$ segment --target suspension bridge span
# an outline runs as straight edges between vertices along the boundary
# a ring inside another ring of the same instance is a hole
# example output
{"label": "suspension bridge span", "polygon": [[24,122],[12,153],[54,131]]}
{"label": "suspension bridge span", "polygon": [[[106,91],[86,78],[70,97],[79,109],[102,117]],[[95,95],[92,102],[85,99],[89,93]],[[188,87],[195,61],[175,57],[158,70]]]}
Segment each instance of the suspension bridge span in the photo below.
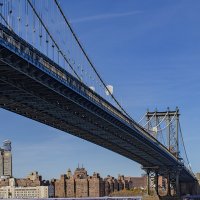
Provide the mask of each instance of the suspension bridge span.
{"label": "suspension bridge span", "polygon": [[[180,195],[182,190],[188,190],[188,193],[194,193],[194,186],[196,179],[187,162],[183,162],[178,145],[173,146],[169,136],[168,146],[163,143],[159,138],[152,133],[159,133],[162,129],[169,128],[176,117],[176,127],[174,133],[174,143],[178,144],[178,133],[180,129],[179,116],[179,111],[172,112],[168,111],[164,113],[160,112],[146,112],[147,122],[144,126],[135,122],[119,103],[111,91],[105,83],[89,58],[67,19],[64,14],[58,1],[41,1],[45,4],[39,7],[34,0],[23,0],[15,1],[9,0],[7,1],[0,1],[1,16],[0,31],[0,104],[1,108],[8,110],[79,137],[108,149],[139,163],[147,171],[149,187],[152,173],[155,180],[156,186],[156,190],[158,193],[158,176],[162,176],[167,179],[168,187],[168,195],[171,195],[171,187],[175,191],[174,194]],[[61,18],[67,27],[63,36],[68,36],[69,42],[63,41],[59,33],[53,30],[55,26],[48,24],[52,22],[55,25],[55,19],[51,19],[52,13],[58,13],[56,19]],[[156,115],[158,120],[162,117],[163,118],[150,128],[150,122]],[[162,128],[161,125],[165,118],[169,120],[166,127]]]}

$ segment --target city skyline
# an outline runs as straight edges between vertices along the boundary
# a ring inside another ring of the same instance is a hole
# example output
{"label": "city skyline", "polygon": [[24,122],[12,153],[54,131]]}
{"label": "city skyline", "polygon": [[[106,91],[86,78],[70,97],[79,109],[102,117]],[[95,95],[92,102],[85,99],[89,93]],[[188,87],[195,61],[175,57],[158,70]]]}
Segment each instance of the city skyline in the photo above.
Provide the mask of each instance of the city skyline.
{"label": "city skyline", "polygon": [[[7,178],[0,178],[0,198],[45,198],[52,197],[59,198],[72,197],[70,198],[79,197],[98,197],[109,196],[117,192],[124,191],[128,191],[133,193],[137,191],[137,194],[143,194],[147,186],[147,180],[146,176],[140,177],[127,177],[120,175],[116,177],[109,176],[102,178],[99,173],[95,172],[91,175],[88,174],[86,169],[82,167],[77,167],[73,173],[69,168],[66,174],[61,174],[60,177],[56,179],[54,178],[50,180],[44,180],[40,174],[36,171],[29,173],[26,177],[20,178],[13,177]],[[160,187],[165,188],[166,184],[165,186],[160,176],[159,183]]]}
{"label": "city skyline", "polygon": [[[12,148],[11,143],[13,143],[9,140],[5,140],[3,141],[3,145],[4,146],[0,147],[2,157],[4,157],[4,153],[9,153],[9,157],[10,162],[8,163],[9,162],[4,163],[5,158],[2,159],[0,163],[3,166],[0,166],[2,171],[0,171],[0,179],[4,180],[11,178],[21,178],[23,177],[19,177],[13,176],[12,172],[15,167],[12,163]],[[78,163],[75,169],[73,170],[69,168],[64,172],[62,173],[61,171],[61,175],[66,175],[69,179],[71,175],[72,177],[72,172],[74,171],[74,172],[77,178],[79,176],[77,175],[76,175],[76,171],[83,171],[86,178],[88,175],[88,177],[92,176],[87,173],[87,169],[85,168],[83,164]],[[38,171],[34,170],[35,171],[30,172],[27,177],[30,177],[27,179],[32,179],[31,177],[33,176],[42,177],[42,173],[41,175]],[[98,174],[100,177],[100,173],[95,170],[94,169],[93,174]],[[59,178],[60,177],[51,177],[48,181]],[[116,177],[114,177],[108,174],[107,177],[109,177],[118,178]],[[118,177],[124,176],[123,174],[118,174]],[[5,170],[4,168],[9,168]],[[6,158],[6,162],[7,160],[8,158]],[[144,176],[143,174],[142,176]]]}
{"label": "city skyline", "polygon": [[[145,4],[128,0],[126,5],[121,1],[115,2],[111,0],[98,3],[87,0],[83,2],[79,1],[76,5],[73,1],[61,2],[63,9],[67,15],[85,47],[88,53],[107,83],[114,85],[114,91],[115,95],[126,109],[137,122],[145,112],[147,108],[162,110],[166,110],[169,105],[172,110],[179,106],[181,115],[180,119],[187,149],[191,164],[194,172],[198,172],[200,167],[195,157],[195,153],[199,150],[198,145],[200,138],[197,134],[199,131],[197,114],[199,110],[198,104],[200,97],[198,89],[200,85],[199,80],[200,70],[198,69],[200,44],[199,43],[199,37],[200,29],[195,25],[198,24],[200,3],[194,0],[192,5],[187,1],[167,1],[164,3],[158,2],[152,6],[150,2]],[[115,176],[119,173],[127,175],[140,175],[142,172],[139,165],[123,157],[83,140],[33,121],[3,110],[0,113],[1,122],[0,133],[0,140],[9,139],[13,142],[13,147],[15,150],[13,161],[16,168],[14,171],[14,176],[23,176],[24,173],[37,169],[46,178],[52,176],[57,177],[58,174],[67,170],[68,166],[73,170],[78,163],[82,163],[88,170],[90,174],[96,169],[104,176],[108,175]]]}
{"label": "city skyline", "polygon": [[[78,165],[74,171],[68,168],[67,172],[60,174],[60,177],[52,177],[48,180],[43,179],[42,175],[37,171],[33,171],[25,176],[21,177],[16,177],[12,175],[12,168],[14,167],[12,164],[12,152],[11,141],[5,140],[1,149],[0,176],[0,198],[43,198],[54,197],[58,198],[71,197],[101,197],[110,195],[114,192],[125,191],[132,191],[135,189],[139,189],[140,192],[143,193],[147,187],[147,179],[146,175],[139,177],[124,176],[119,174],[117,178],[109,175],[107,177],[103,177],[96,171],[92,174],[88,174],[87,169],[83,166]],[[161,187],[165,188],[161,176],[159,183]],[[9,157],[6,155],[8,153]]]}

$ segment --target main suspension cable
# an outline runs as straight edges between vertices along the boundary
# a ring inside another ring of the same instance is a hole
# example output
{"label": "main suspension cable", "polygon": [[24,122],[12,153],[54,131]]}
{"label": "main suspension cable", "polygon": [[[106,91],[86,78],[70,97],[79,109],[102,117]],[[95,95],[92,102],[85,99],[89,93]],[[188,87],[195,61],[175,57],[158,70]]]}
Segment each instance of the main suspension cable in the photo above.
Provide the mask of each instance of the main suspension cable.
{"label": "main suspension cable", "polygon": [[163,118],[155,127],[157,127],[161,125],[161,124],[165,119],[168,113],[168,111],[165,116]]}
{"label": "main suspension cable", "polygon": [[152,120],[156,113],[156,111],[149,120],[145,123],[144,127]]}
{"label": "main suspension cable", "polygon": [[187,162],[188,165],[191,171],[192,171],[192,169],[190,165],[190,164],[187,153],[184,141],[182,131],[180,124],[180,123],[179,121],[179,126],[181,138],[183,145],[184,150]]}
{"label": "main suspension cable", "polygon": [[177,110],[176,112],[169,123],[163,128],[156,131],[161,131],[167,128],[168,127],[170,126],[168,125],[172,125],[171,124],[174,120],[174,119],[177,114]]}
{"label": "main suspension cable", "polygon": [[140,124],[141,121],[145,118],[146,114],[146,112],[137,123]]}
{"label": "main suspension cable", "polygon": [[8,27],[11,31],[13,31],[12,27],[11,27],[5,18],[2,14],[1,12],[0,15],[0,16]]}
{"label": "main suspension cable", "polygon": [[74,73],[81,82],[81,79],[77,73],[73,68],[70,63],[66,58],[64,54],[60,49],[58,44],[57,43],[54,39],[53,37],[46,26],[45,25],[43,21],[37,12],[35,8],[31,2],[29,1],[31,0],[27,0],[32,9],[42,25],[46,31],[53,42],[57,48],[58,50],[66,61]]}
{"label": "main suspension cable", "polygon": [[61,8],[57,0],[54,0],[54,1],[58,8],[61,14],[70,30],[76,41],[84,55],[92,68],[103,85],[108,92],[109,94],[113,99],[119,107],[124,113],[127,116],[133,121],[134,121],[131,116],[127,113],[117,100],[114,96],[109,89],[107,89],[107,87],[100,75],[97,71],[95,67],[91,61],[83,47],[80,42],[72,28],[69,22]]}

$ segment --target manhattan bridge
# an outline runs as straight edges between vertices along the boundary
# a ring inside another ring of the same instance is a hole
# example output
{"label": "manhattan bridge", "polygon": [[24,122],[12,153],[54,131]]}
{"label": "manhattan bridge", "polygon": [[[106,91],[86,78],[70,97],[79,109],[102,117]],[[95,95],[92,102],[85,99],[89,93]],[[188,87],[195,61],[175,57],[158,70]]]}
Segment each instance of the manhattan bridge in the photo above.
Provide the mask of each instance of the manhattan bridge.
{"label": "manhattan bridge", "polygon": [[153,187],[159,196],[158,177],[162,176],[166,183],[166,196],[179,196],[185,193],[195,193],[196,189],[197,181],[191,169],[185,147],[179,119],[180,116],[179,109],[172,110],[168,109],[162,112],[157,110],[153,111],[148,110],[138,123],[135,121],[122,106],[114,95],[112,86],[107,84],[98,72],[94,64],[89,57],[63,11],[60,3],[56,0],[0,0],[0,107],[58,129],[106,148],[134,161],[138,162],[147,173],[147,193]]}

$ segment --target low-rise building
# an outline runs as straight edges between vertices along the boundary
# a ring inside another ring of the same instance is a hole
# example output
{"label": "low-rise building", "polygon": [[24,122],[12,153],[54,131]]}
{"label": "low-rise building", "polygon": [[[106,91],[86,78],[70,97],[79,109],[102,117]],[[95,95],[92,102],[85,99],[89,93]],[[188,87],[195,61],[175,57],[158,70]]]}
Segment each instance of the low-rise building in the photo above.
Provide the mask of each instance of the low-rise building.
{"label": "low-rise building", "polygon": [[0,187],[0,198],[3,199],[11,198],[12,197],[11,188],[10,186],[4,186]]}
{"label": "low-rise building", "polygon": [[143,177],[132,177],[118,176],[118,179],[111,176],[108,176],[104,179],[100,177],[99,173],[95,173],[91,176],[88,175],[86,169],[82,167],[77,167],[73,175],[70,169],[69,169],[66,174],[61,175],[59,179],[52,179],[51,182],[42,180],[42,176],[39,175],[38,172],[32,172],[25,178],[4,178],[0,179],[0,198],[43,198],[54,197],[58,198],[93,197],[98,197],[109,196],[111,193],[123,190],[138,188],[146,188],[147,181],[145,176]]}
{"label": "low-rise building", "polygon": [[9,186],[5,186],[0,188],[0,198],[6,199],[7,198],[22,198],[20,199],[27,198],[47,198],[54,197],[54,188],[51,184],[50,186],[45,186],[27,187],[21,187]]}
{"label": "low-rise building", "polygon": [[125,180],[128,181],[129,185],[129,189],[140,188],[144,188],[144,190],[147,186],[147,177],[145,176],[141,176],[143,177],[125,177]]}

